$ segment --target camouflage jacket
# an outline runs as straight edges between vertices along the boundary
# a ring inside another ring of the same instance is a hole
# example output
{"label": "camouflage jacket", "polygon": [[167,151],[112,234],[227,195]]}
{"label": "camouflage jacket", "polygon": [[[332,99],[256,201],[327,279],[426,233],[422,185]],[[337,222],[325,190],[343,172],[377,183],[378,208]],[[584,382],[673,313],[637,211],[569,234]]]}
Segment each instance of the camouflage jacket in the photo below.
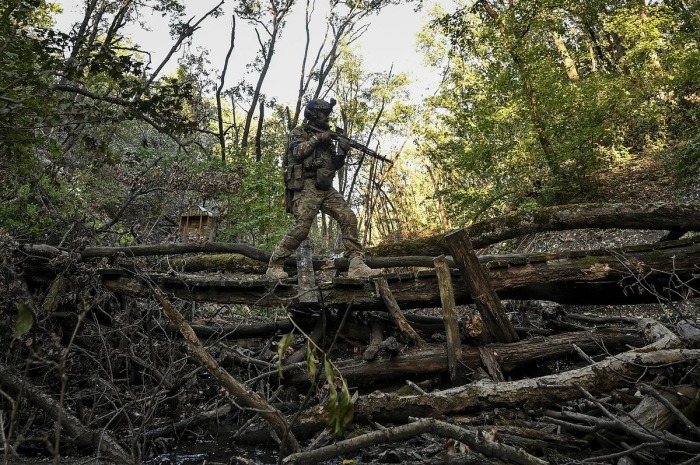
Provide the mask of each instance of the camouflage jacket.
{"label": "camouflage jacket", "polygon": [[336,151],[336,143],[332,141],[326,144],[319,143],[314,132],[305,125],[294,128],[289,135],[289,154],[288,165],[303,164],[306,177],[312,177],[318,168],[323,168],[335,171],[342,167],[345,162],[345,155]]}

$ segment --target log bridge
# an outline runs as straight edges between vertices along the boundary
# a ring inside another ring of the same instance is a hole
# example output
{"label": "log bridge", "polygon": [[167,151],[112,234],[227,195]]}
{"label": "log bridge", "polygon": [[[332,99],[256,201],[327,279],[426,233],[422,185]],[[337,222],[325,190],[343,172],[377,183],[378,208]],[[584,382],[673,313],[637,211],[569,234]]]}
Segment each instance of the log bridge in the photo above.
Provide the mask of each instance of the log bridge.
{"label": "log bridge", "polygon": [[[564,304],[633,304],[685,299],[693,296],[700,269],[698,237],[677,241],[687,231],[700,231],[700,202],[681,204],[652,203],[641,205],[617,204],[591,204],[550,207],[531,212],[516,213],[474,224],[462,230],[475,249],[537,232],[583,229],[666,230],[667,234],[657,243],[612,249],[550,253],[479,256],[477,260],[486,270],[488,280],[499,299],[547,300]],[[129,257],[155,255],[223,253],[243,259],[233,269],[246,270],[247,274],[235,273],[218,275],[169,272],[137,273],[120,269],[103,269],[104,283],[116,293],[139,296],[151,295],[145,282],[155,282],[168,293],[181,299],[269,306],[293,304],[307,307],[334,306],[343,307],[351,302],[364,308],[381,309],[386,307],[374,283],[337,278],[315,284],[323,299],[300,299],[300,295],[308,297],[308,290],[301,293],[295,281],[273,282],[259,275],[271,254],[246,244],[212,243],[200,244],[172,244],[125,247],[90,247],[80,253],[79,260],[103,257]],[[433,259],[445,254],[448,267],[453,270],[460,267],[450,255],[465,258],[464,245],[448,234],[374,247],[368,251],[368,266],[387,270],[385,277],[398,305],[406,309],[440,305],[439,285]],[[463,279],[455,281],[454,296],[457,304],[473,303],[467,284],[472,279],[460,271]],[[313,270],[341,270],[347,267],[347,259],[337,258],[333,260],[312,259]],[[27,253],[52,255],[55,251],[35,249]],[[299,267],[293,257],[284,264],[289,268]]]}
{"label": "log bridge", "polygon": [[[478,256],[478,261],[486,272],[491,285],[500,299],[527,300],[546,300],[563,304],[602,305],[650,303],[689,298],[700,281],[700,236],[694,238],[612,249],[547,253]],[[153,294],[148,283],[157,284],[166,294],[183,300],[264,306],[292,305],[307,309],[319,309],[323,306],[344,308],[351,303],[357,308],[369,310],[387,310],[375,282],[337,277],[316,283],[321,299],[304,302],[294,277],[284,281],[274,281],[260,274],[136,271],[121,267],[100,270],[104,284],[114,293],[137,297],[147,297]],[[398,305],[403,309],[441,307],[441,300],[437,273],[433,266],[434,257],[367,257],[370,267],[388,269],[384,276]],[[475,303],[465,280],[461,278],[453,258],[448,256],[447,260],[454,283],[454,297],[457,304]],[[326,262],[314,260],[314,269],[320,269]],[[389,266],[411,271],[390,271]]]}

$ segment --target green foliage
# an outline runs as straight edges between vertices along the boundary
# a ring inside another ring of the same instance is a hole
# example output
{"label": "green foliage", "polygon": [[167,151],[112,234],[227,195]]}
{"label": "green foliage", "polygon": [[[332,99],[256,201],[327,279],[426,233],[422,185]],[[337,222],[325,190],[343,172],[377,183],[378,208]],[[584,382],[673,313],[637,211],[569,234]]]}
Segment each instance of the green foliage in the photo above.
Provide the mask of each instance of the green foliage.
{"label": "green foliage", "polygon": [[319,361],[317,353],[317,349],[311,340],[307,340],[306,351],[307,373],[307,377],[310,383],[316,382],[316,373],[317,375]]}
{"label": "green foliage", "polygon": [[271,158],[265,158],[258,162],[252,161],[237,165],[240,171],[241,182],[240,189],[233,195],[225,196],[225,202],[229,206],[225,214],[225,224],[219,232],[219,240],[235,242],[249,242],[262,247],[272,248],[284,234],[291,219],[285,212],[282,202],[284,194],[284,189],[281,169],[276,160]]}
{"label": "green foliage", "polygon": [[[360,164],[352,154],[339,174],[339,190],[358,212],[359,228],[366,244],[403,234],[412,234],[432,227],[440,219],[433,216],[433,210],[414,203],[420,204],[433,195],[430,179],[423,178],[424,173],[412,154],[402,153],[411,142],[420,111],[415,103],[409,103],[409,77],[405,74],[395,74],[391,69],[383,72],[368,72],[364,70],[361,57],[345,49],[338,61],[338,67],[332,77],[334,93],[339,101],[339,107],[335,116],[337,126],[341,128],[352,138],[365,144],[397,162],[392,165],[367,158]],[[338,232],[332,222],[324,231],[327,235],[325,242],[330,250],[337,245]]]}
{"label": "green foliage", "polygon": [[[168,190],[154,184],[168,177],[163,173],[171,168],[164,163],[154,169],[133,163],[151,163],[145,147],[159,137],[152,134],[169,134],[173,139],[197,137],[193,132],[201,126],[202,112],[187,112],[188,108],[207,108],[197,104],[202,95],[189,73],[147,82],[143,58],[127,43],[114,39],[119,36],[116,29],[108,30],[108,15],[122,13],[126,19],[141,5],[105,2],[103,21],[92,21],[80,36],[75,28],[69,35],[53,29],[51,16],[58,8],[42,0],[23,2],[12,0],[0,5],[0,117],[0,225],[10,233],[31,241],[62,240],[67,242],[92,230],[92,236],[104,226],[116,229],[109,241],[143,240],[142,231],[130,221],[131,207],[163,219],[164,213],[157,194]],[[159,1],[155,6],[162,12],[177,15],[182,6],[178,1]],[[151,153],[172,163],[173,157],[164,157],[163,152],[178,154],[178,144],[163,145]],[[121,27],[127,23],[115,22],[112,26]],[[197,140],[202,148],[207,145],[203,140]],[[153,224],[143,227],[153,231]],[[157,129],[148,133],[147,126]]]}
{"label": "green foliage", "polygon": [[672,168],[678,179],[685,183],[695,183],[700,175],[700,137],[685,143],[671,159]]}
{"label": "green foliage", "polygon": [[341,388],[339,394],[336,385],[337,380],[335,376],[334,369],[330,361],[327,358],[324,362],[324,371],[327,380],[329,395],[327,400],[323,407],[324,415],[324,420],[328,428],[337,436],[342,436],[347,429],[352,423],[354,416],[354,402],[350,393],[345,379],[340,379]]}
{"label": "green foliage", "polygon": [[47,28],[50,8],[45,1],[29,2],[7,1],[0,6],[0,95],[0,161],[0,168],[24,174],[37,168],[37,151],[46,147],[52,140],[43,132],[34,131],[34,127],[41,124],[44,119],[52,116],[57,99],[51,89],[52,77],[46,70],[57,66],[61,46],[65,43],[66,37]]}
{"label": "green foliage", "polygon": [[453,14],[439,14],[431,30],[422,34],[423,45],[433,63],[446,68],[446,77],[438,94],[427,102],[436,116],[426,123],[424,148],[446,182],[442,192],[452,217],[464,222],[513,210],[549,204],[596,200],[599,178],[610,169],[638,155],[682,140],[693,123],[697,124],[698,104],[690,96],[697,92],[698,44],[687,27],[688,21],[697,21],[698,7],[685,8],[675,3],[647,5],[627,2],[596,1],[589,4],[559,0],[536,2],[528,0],[486,11],[480,1]]}
{"label": "green foliage", "polygon": [[278,375],[283,380],[283,361],[286,355],[287,350],[291,347],[295,340],[294,333],[290,332],[282,336],[281,340],[278,344],[278,357],[277,361]]}
{"label": "green foliage", "polygon": [[17,339],[21,337],[29,331],[30,331],[34,323],[34,312],[29,304],[25,302],[21,302],[17,304],[18,314],[13,335],[13,339]]}
{"label": "green foliage", "polygon": [[41,174],[35,178],[30,176],[22,176],[26,181],[21,183],[16,180],[10,185],[16,190],[12,192],[7,189],[3,191],[3,200],[0,204],[0,228],[12,235],[31,241],[44,239],[53,232],[60,231],[62,219],[54,213],[58,210],[68,211],[71,207],[71,201],[74,197],[60,177]]}

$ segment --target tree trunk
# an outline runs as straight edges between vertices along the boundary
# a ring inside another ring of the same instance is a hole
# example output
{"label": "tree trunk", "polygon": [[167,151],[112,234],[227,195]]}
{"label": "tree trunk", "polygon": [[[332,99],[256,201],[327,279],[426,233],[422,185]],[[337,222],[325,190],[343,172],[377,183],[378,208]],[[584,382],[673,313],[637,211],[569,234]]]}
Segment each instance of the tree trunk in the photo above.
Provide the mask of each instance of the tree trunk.
{"label": "tree trunk", "polygon": [[[248,145],[248,140],[253,117],[260,100],[262,86],[268,72],[275,49],[276,42],[280,31],[280,25],[283,24],[284,15],[273,18],[273,22],[270,34],[270,40],[264,45],[260,43],[263,64],[253,94],[251,104],[247,112],[242,135],[241,146],[245,149]],[[263,121],[259,121],[260,126]]]}
{"label": "tree trunk", "polygon": [[552,36],[556,47],[564,63],[564,66],[569,80],[574,81],[579,81],[579,75],[576,66],[576,64],[572,58],[564,41],[562,37],[555,31],[553,31]]}

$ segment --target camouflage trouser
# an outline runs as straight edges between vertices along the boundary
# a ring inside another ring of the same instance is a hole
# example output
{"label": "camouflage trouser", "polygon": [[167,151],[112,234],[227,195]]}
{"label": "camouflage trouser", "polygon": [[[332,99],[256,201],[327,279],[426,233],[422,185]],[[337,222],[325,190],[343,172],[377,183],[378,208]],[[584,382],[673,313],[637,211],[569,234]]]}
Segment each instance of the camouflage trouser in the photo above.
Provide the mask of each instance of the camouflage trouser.
{"label": "camouflage trouser", "polygon": [[343,197],[333,188],[326,190],[316,189],[314,179],[306,179],[302,190],[294,193],[292,210],[295,218],[293,225],[276,248],[271,257],[270,264],[282,264],[285,258],[291,255],[308,235],[312,224],[319,211],[329,215],[339,223],[341,231],[343,244],[346,250],[346,256],[350,259],[356,256],[363,256],[363,250],[359,238],[358,225],[356,216]]}

